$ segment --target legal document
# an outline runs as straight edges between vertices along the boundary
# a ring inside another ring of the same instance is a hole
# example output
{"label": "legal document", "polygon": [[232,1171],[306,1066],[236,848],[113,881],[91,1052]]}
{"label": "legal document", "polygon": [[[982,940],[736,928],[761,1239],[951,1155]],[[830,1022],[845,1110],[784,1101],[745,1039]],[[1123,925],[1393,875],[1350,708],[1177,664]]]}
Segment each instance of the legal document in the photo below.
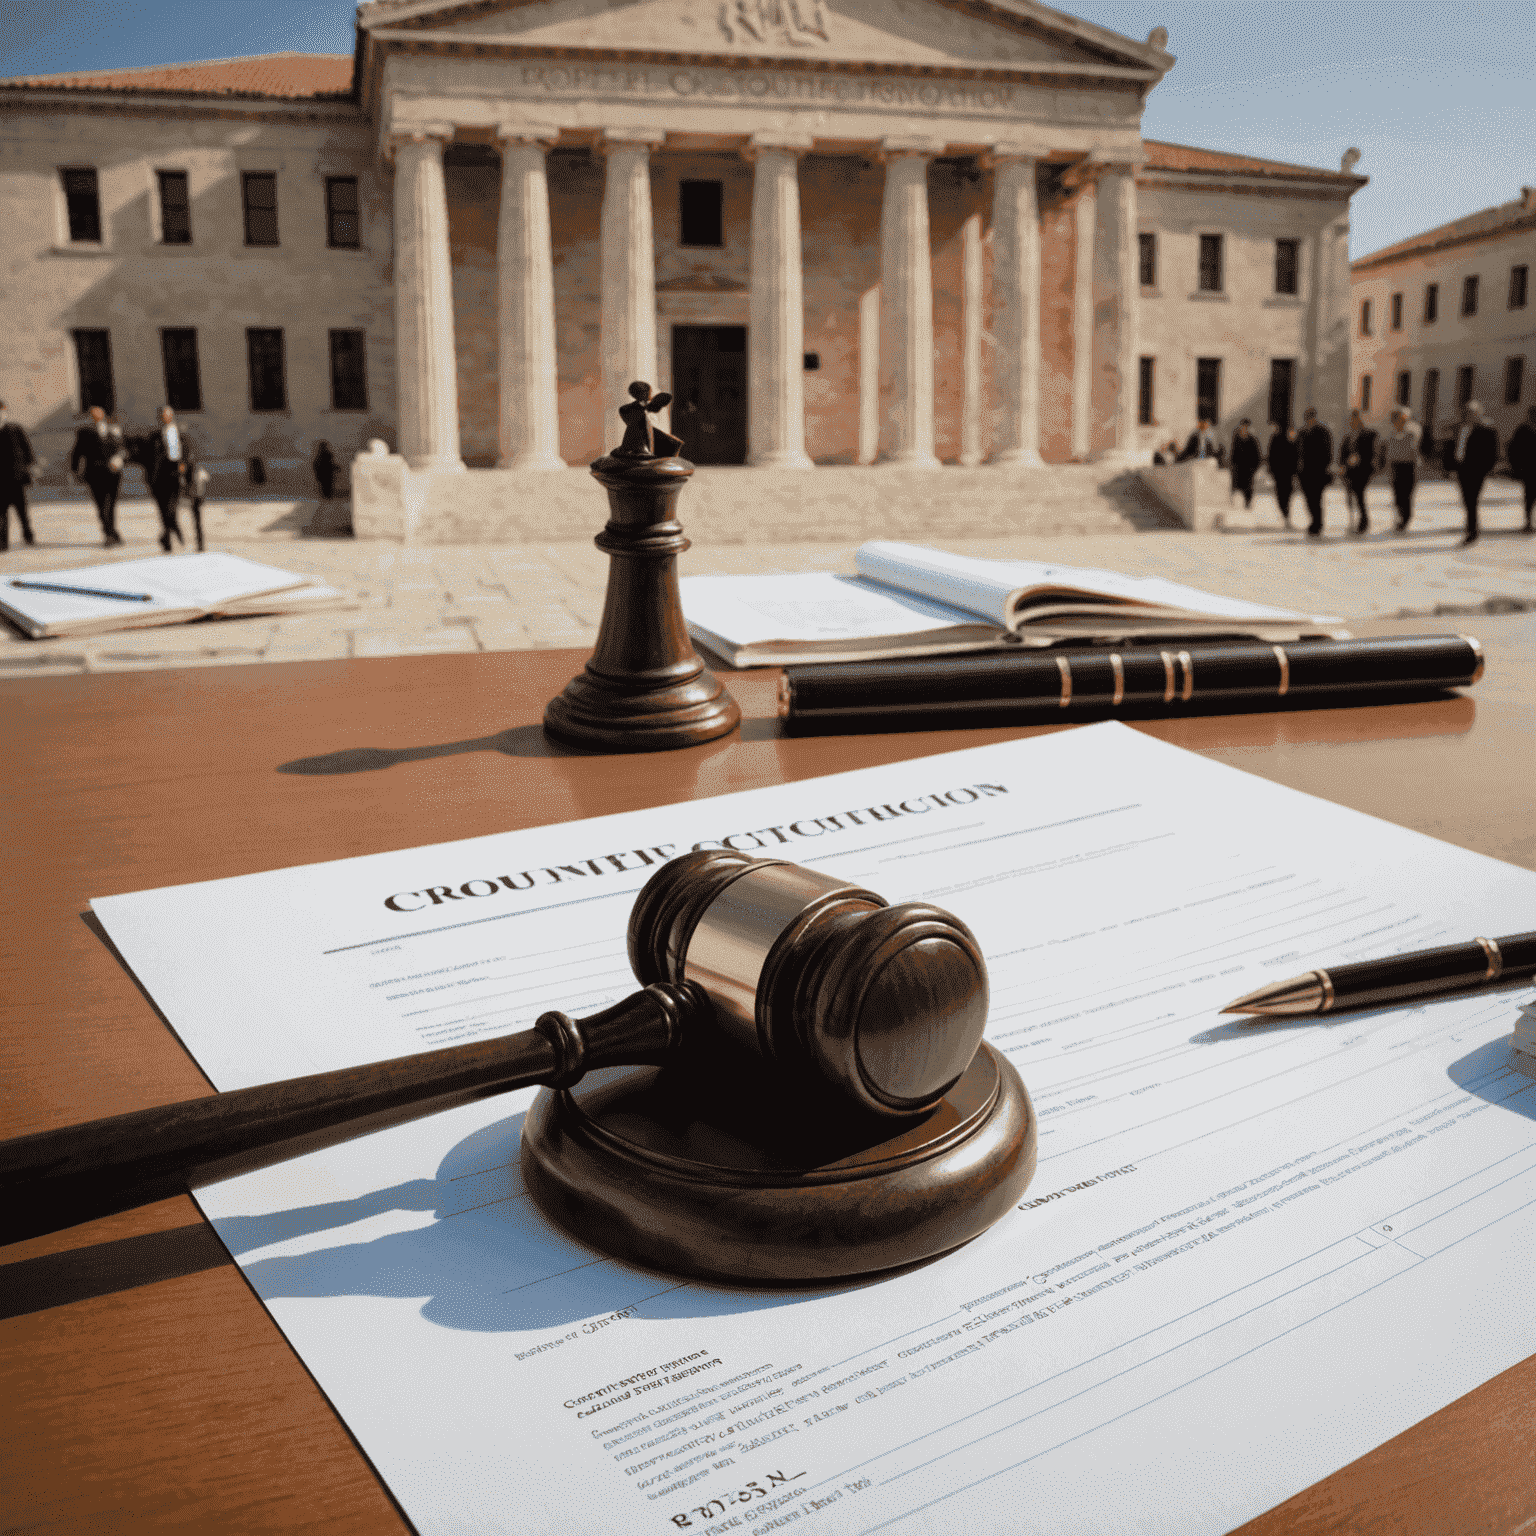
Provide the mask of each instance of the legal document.
{"label": "legal document", "polygon": [[858,881],[893,901],[930,899],[970,924],[988,960],[993,994],[987,1037],[1022,1073],[1040,1120],[1040,1168],[1015,1210],[965,1248],[898,1274],[814,1289],[720,1288],[630,1267],[565,1236],[528,1199],[518,1173],[518,1133],[532,1090],[494,1099],[199,1190],[201,1207],[411,1520],[422,1532],[869,1532],[1220,1533],[1274,1506],[1536,1350],[1536,1314],[1518,1303],[1536,1266],[1536,1081],[1508,1069],[1508,1039],[1529,984],[1319,1020],[1240,1022],[1218,1010],[1263,981],[1312,968],[1536,925],[1536,875],[1275,785],[1111,724],[640,812],[94,901],[109,935],[217,1087],[225,1090],[524,1028],[549,1007],[584,1015],[633,991],[623,940],[632,898],[662,860],[703,845],[779,856]]}

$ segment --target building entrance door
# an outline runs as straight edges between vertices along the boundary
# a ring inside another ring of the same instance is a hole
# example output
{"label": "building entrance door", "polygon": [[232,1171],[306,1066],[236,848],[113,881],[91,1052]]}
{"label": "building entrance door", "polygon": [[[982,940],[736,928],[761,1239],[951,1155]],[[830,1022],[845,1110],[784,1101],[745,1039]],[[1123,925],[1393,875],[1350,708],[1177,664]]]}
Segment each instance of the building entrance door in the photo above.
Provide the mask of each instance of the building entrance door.
{"label": "building entrance door", "polygon": [[684,441],[683,456],[694,463],[706,465],[743,464],[747,456],[747,330],[741,326],[678,326],[672,329],[672,432]]}

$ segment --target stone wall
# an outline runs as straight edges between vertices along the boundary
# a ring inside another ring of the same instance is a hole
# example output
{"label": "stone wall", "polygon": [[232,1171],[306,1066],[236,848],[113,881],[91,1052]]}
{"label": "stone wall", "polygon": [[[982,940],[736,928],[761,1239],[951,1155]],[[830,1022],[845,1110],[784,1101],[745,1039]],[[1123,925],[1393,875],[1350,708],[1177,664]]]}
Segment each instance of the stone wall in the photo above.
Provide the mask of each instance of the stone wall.
{"label": "stone wall", "polygon": [[[1141,446],[1148,450],[1174,436],[1182,443],[1196,421],[1197,358],[1222,359],[1220,437],[1228,441],[1240,418],[1249,417],[1261,438],[1267,421],[1271,359],[1294,359],[1293,422],[1311,404],[1330,425],[1346,415],[1349,339],[1344,317],[1348,305],[1347,206],[1334,199],[1214,191],[1208,188],[1140,188],[1139,227],[1158,236],[1158,282],[1140,293],[1138,354],[1155,358],[1154,423],[1140,429]],[[1224,235],[1225,291],[1210,295],[1199,290],[1199,237],[1204,232]],[[1301,241],[1298,293],[1294,296],[1275,294],[1275,240],[1292,237]]]}
{"label": "stone wall", "polygon": [[[182,414],[196,450],[230,486],[247,483],[243,462],[254,454],[278,463],[269,481],[274,489],[312,485],[307,462],[317,440],[329,440],[343,464],[372,437],[394,437],[395,376],[389,180],[380,174],[370,131],[361,118],[337,107],[328,121],[243,121],[189,112],[185,117],[51,112],[11,116],[0,133],[0,221],[6,232],[6,356],[0,367],[0,392],[58,479],[81,414],[71,330],[107,329],[111,340],[119,420],[128,428],[148,428],[166,393],[159,332],[168,327],[197,329],[203,410]],[[285,334],[288,409],[259,415],[250,411],[245,328],[278,326]],[[331,410],[328,334],[332,326],[366,332],[368,410]],[[96,167],[104,239],[99,247],[70,243],[59,175],[61,166]],[[246,169],[277,172],[279,247],[257,248],[244,245],[240,173]],[[362,205],[362,249],[333,251],[326,246],[325,176],[357,175]],[[158,169],[185,170],[189,177],[193,241],[185,246],[158,242]]]}
{"label": "stone wall", "polygon": [[[1410,374],[1409,408],[1417,421],[1441,441],[1451,436],[1459,416],[1456,401],[1457,370],[1473,367],[1473,392],[1503,443],[1536,400],[1536,296],[1528,275],[1525,307],[1509,308],[1510,268],[1522,264],[1536,271],[1536,229],[1410,257],[1353,275],[1349,317],[1352,341],[1350,405],[1360,405],[1362,375],[1372,377],[1371,424],[1384,427],[1396,399],[1397,374]],[[1505,363],[1515,355],[1525,358],[1522,399],[1505,402]],[[1435,423],[1424,422],[1425,373],[1430,367],[1440,371]],[[1460,314],[1464,278],[1475,274],[1480,278],[1478,314],[1466,318]],[[1425,286],[1439,284],[1437,321],[1424,323]],[[1398,332],[1391,328],[1391,296],[1403,294],[1403,327]],[[1372,335],[1359,334],[1360,306],[1368,298],[1372,304]]]}

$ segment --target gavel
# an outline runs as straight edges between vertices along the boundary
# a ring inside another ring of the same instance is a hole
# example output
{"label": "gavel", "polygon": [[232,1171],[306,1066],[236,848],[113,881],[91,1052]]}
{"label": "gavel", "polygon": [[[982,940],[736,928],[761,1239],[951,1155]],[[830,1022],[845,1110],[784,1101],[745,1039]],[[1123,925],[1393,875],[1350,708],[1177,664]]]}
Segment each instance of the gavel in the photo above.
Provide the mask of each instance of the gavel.
{"label": "gavel", "polygon": [[660,868],[636,898],[628,927],[628,954],[641,991],[583,1020],[552,1010],[520,1033],[143,1110],[0,1143],[0,1241],[12,1242],[131,1208],[493,1095],[535,1085],[569,1091],[593,1068],[704,1063],[734,1055],[787,1103],[835,1104],[877,1144],[932,1116],[978,1055],[988,1010],[987,968],[973,935],[959,919],[922,901],[893,906],[866,888],[783,861],[712,849],[685,855]]}

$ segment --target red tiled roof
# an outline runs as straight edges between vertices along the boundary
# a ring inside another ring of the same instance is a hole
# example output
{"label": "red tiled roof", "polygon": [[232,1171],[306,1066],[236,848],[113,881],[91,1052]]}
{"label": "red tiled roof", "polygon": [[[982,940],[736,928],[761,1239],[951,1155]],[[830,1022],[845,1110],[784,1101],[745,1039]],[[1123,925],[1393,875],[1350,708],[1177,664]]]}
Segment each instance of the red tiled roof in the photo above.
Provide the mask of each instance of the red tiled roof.
{"label": "red tiled roof", "polygon": [[1143,140],[1146,157],[1145,169],[1242,174],[1314,180],[1322,178],[1354,183],[1366,179],[1354,174],[1151,140]]}
{"label": "red tiled roof", "polygon": [[353,55],[283,53],[141,68],[0,79],[0,86],[83,92],[168,93],[209,96],[299,99],[348,95],[352,86]]}
{"label": "red tiled roof", "polygon": [[1463,217],[1365,255],[1351,263],[1352,270],[1359,270],[1414,254],[1435,250],[1526,228],[1536,228],[1536,189],[1523,188],[1521,198],[1509,203],[1494,206]]}

